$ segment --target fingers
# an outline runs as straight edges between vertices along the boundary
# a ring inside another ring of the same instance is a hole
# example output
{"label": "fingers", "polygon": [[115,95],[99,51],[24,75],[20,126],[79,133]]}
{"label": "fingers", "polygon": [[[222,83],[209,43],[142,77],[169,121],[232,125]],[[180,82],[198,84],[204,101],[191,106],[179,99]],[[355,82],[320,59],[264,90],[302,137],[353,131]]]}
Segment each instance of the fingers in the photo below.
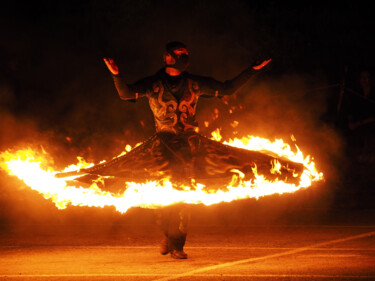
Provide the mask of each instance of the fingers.
{"label": "fingers", "polygon": [[111,73],[115,75],[119,74],[118,66],[116,64],[112,58],[103,58],[104,61],[107,67],[110,71]]}
{"label": "fingers", "polygon": [[264,63],[264,66],[268,64],[270,62],[271,62],[272,59],[267,59],[269,60],[266,60],[262,63]]}
{"label": "fingers", "polygon": [[111,58],[103,58],[104,62],[108,65],[112,65],[114,62],[115,61]]}
{"label": "fingers", "polygon": [[269,62],[270,63],[272,59],[267,59],[269,60],[265,60],[259,64],[254,65],[253,68],[255,70],[259,70],[266,66]]}

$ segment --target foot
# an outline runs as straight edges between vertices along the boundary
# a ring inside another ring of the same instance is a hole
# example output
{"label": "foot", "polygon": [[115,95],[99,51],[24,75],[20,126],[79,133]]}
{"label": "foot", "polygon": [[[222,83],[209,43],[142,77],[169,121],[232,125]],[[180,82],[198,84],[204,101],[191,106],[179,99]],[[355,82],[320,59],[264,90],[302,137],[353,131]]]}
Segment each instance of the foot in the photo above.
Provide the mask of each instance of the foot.
{"label": "foot", "polygon": [[168,245],[168,240],[166,236],[162,241],[160,247],[160,254],[165,255],[169,253],[170,251]]}
{"label": "foot", "polygon": [[187,259],[188,255],[182,250],[178,251],[180,250],[173,250],[171,253],[171,257],[175,259]]}

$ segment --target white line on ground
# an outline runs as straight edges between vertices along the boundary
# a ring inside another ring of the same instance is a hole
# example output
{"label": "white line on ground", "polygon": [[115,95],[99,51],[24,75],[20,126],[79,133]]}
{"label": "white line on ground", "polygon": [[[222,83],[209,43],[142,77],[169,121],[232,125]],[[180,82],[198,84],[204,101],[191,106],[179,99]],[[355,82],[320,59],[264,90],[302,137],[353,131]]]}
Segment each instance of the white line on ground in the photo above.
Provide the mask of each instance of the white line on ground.
{"label": "white line on ground", "polygon": [[348,241],[368,237],[375,236],[375,231],[352,236],[323,242],[291,250],[279,253],[258,257],[240,260],[220,264],[211,266],[204,267],[193,270],[183,273],[179,274],[175,274],[170,276],[153,280],[156,281],[167,281],[180,278],[194,275],[198,273],[221,268],[233,266],[246,263],[253,262],[270,259],[278,257],[290,255],[317,248],[322,247],[329,245]]}
{"label": "white line on ground", "polygon": [[[123,274],[30,274],[8,275],[0,275],[0,278],[44,278],[73,277],[148,277],[165,276],[165,274],[146,274],[148,273],[140,274],[128,274]],[[220,274],[220,277],[260,277],[277,278],[281,277],[300,278],[355,278],[368,279],[372,280],[375,279],[375,275],[330,275],[308,274]],[[217,277],[219,274],[194,274],[194,277]]]}
{"label": "white line on ground", "polygon": [[[125,249],[154,249],[158,247],[156,244],[151,246],[29,246],[25,247],[21,246],[0,246],[0,250],[17,250],[26,248],[27,249],[41,249],[46,248],[50,249],[53,248],[57,248],[67,249],[72,248],[76,250],[81,249],[120,249],[118,250]],[[237,250],[289,250],[298,249],[301,247],[258,247],[236,246],[189,246],[184,248],[188,250],[193,249],[205,249],[210,250],[208,249]],[[369,247],[371,248],[324,248],[314,247],[314,250],[325,251],[375,251],[375,248]]]}

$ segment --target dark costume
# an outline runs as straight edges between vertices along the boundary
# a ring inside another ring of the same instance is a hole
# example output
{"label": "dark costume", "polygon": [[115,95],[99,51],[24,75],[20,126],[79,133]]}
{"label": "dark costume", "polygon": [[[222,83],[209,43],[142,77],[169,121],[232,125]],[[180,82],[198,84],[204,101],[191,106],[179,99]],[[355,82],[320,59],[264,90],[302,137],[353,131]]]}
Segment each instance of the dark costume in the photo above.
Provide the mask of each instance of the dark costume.
{"label": "dark costume", "polygon": [[[227,146],[209,139],[197,133],[198,125],[195,121],[195,109],[199,97],[219,97],[232,94],[254,75],[255,70],[246,70],[232,80],[222,83],[210,78],[193,75],[185,72],[177,77],[170,77],[163,68],[153,76],[145,78],[131,85],[125,84],[119,76],[114,76],[115,84],[121,98],[128,100],[135,100],[143,97],[147,97],[155,119],[156,134],[142,144],[125,155],[109,162],[86,170],[90,174],[112,175],[134,180],[145,179],[157,179],[163,177],[169,177],[175,182],[189,183],[189,179],[193,178],[201,182],[206,180],[231,177],[233,169],[238,169],[250,177],[252,173],[252,168],[256,163],[258,172],[271,178],[276,176],[269,172],[272,166],[271,161],[274,157],[258,152],[245,150]],[[292,169],[301,168],[294,163],[278,159],[283,165],[284,171],[291,180],[295,178],[291,176]]]}
{"label": "dark costume", "polygon": [[349,142],[348,145],[350,149],[349,154],[352,160],[365,164],[375,162],[375,113],[375,96],[374,92],[370,92],[366,97],[361,91],[361,95],[352,95],[348,102],[348,124],[353,126],[349,126],[350,130],[348,134],[348,138]]}
{"label": "dark costume", "polygon": [[[256,164],[258,173],[264,175],[270,179],[282,176],[271,173],[272,161],[276,158],[272,155],[232,147],[216,142],[198,134],[198,125],[195,120],[197,100],[201,97],[220,97],[233,94],[255,74],[256,70],[250,67],[233,79],[223,83],[208,77],[197,76],[184,71],[179,76],[169,76],[164,68],[160,70],[154,75],[140,80],[133,84],[127,85],[119,75],[113,75],[114,82],[120,97],[125,100],[134,101],[141,98],[147,98],[155,119],[156,134],[128,153],[113,160],[81,171],[93,175],[107,175],[126,178],[126,180],[138,181],[155,180],[168,177],[174,183],[181,183],[189,186],[192,179],[204,184],[210,189],[226,187],[232,177],[234,169],[241,170],[249,180],[253,175],[252,169]],[[157,214],[157,221],[168,240],[166,253],[173,250],[182,251],[185,241],[188,218],[188,213],[185,208],[177,205],[161,209]],[[294,181],[298,178],[294,175],[302,172],[302,165],[278,158],[282,166],[281,170],[283,179]],[[186,66],[186,57],[176,58],[177,67]]]}

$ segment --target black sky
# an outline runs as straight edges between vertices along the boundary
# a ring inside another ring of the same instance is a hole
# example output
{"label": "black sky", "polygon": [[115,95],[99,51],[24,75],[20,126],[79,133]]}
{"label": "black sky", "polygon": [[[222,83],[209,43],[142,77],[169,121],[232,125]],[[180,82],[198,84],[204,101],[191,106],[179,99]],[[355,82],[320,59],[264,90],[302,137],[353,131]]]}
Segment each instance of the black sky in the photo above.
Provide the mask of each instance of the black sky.
{"label": "black sky", "polygon": [[[135,105],[122,102],[118,99],[109,74],[102,60],[103,55],[113,57],[119,65],[121,72],[129,82],[154,73],[162,66],[162,56],[166,41],[179,40],[186,43],[191,53],[191,72],[214,77],[219,80],[229,79],[259,58],[271,57],[273,62],[265,76],[279,77],[285,75],[308,75],[314,78],[311,87],[340,82],[345,64],[349,67],[353,77],[360,67],[374,67],[373,12],[362,1],[343,1],[336,3],[301,2],[293,5],[286,5],[279,1],[166,1],[139,0],[135,1],[9,1],[0,8],[1,31],[0,52],[2,62],[1,71],[2,98],[1,107],[18,120],[33,120],[40,131],[51,130],[62,135],[79,136],[82,147],[90,142],[84,136],[91,138],[96,134],[111,133],[135,130],[143,131],[141,138],[150,135],[153,130],[152,116],[145,102]],[[144,129],[138,122],[146,119]]]}

